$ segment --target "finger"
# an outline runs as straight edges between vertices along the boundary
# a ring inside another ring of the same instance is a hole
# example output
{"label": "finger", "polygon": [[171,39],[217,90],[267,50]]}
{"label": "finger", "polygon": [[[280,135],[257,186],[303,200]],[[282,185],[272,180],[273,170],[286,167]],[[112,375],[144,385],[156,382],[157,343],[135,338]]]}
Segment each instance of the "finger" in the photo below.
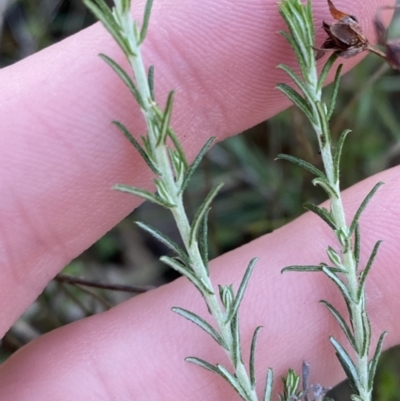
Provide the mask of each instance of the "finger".
{"label": "finger", "polygon": [[[0,333],[4,332],[41,291],[48,281],[62,268],[131,211],[140,201],[109,190],[115,183],[123,183],[149,188],[151,176],[144,164],[122,136],[111,127],[110,121],[116,119],[128,125],[137,136],[145,131],[140,113],[123,84],[96,55],[102,51],[123,63],[121,53],[101,26],[97,25],[2,71],[0,75],[2,94],[0,101],[0,116],[3,134],[0,152],[0,191],[3,195],[0,212],[2,216],[0,254],[2,273],[0,279],[0,303],[2,310]],[[173,124],[179,134],[190,157],[213,134],[222,139],[267,118],[289,104],[273,87],[284,77],[275,67],[279,62],[294,62],[284,41],[276,32],[283,27],[275,0],[218,1],[171,1],[155,2],[145,54],[147,62],[156,65],[156,92],[162,100],[170,89],[175,88],[177,92]],[[383,0],[357,1],[350,4],[338,1],[337,6],[357,14],[367,33],[371,34],[371,15]],[[323,17],[330,17],[325,0],[315,2],[317,27]],[[138,3],[139,14],[143,1]]]}
{"label": "finger", "polygon": [[[184,362],[186,356],[196,356],[214,364],[221,363],[229,366],[222,349],[207,335],[191,323],[170,311],[171,306],[179,306],[195,312],[210,321],[209,316],[198,293],[184,278],[128,301],[109,311],[64,327],[50,333],[31,343],[0,366],[0,387],[2,391],[2,401],[56,399],[60,401],[78,399],[90,401],[117,399],[123,401],[132,399],[157,401],[187,399],[191,401],[233,399],[235,394],[222,379],[198,367]],[[317,264],[328,259],[324,255],[328,245],[337,246],[330,229],[316,217],[308,213],[290,224],[217,259],[211,264],[214,283],[238,285],[249,260],[257,255],[260,259],[251,279],[240,310],[241,334],[243,341],[244,362],[248,361],[251,337],[256,326],[262,325],[257,349],[256,370],[261,393],[267,367],[274,367],[276,380],[292,366],[299,371],[303,358],[311,363],[311,382],[332,386],[344,378],[328,339],[331,334],[349,348],[334,319],[318,301],[325,298],[346,316],[346,307],[335,285],[321,273],[279,273],[284,266],[295,264]],[[365,266],[375,241],[382,239],[383,243],[367,281],[367,304],[373,332],[372,349],[376,346],[377,337],[384,330],[389,330],[385,348],[398,343],[400,339],[400,321],[396,318],[400,305],[398,294],[398,268],[400,231],[398,227],[399,210],[396,206],[400,193],[400,168],[396,168],[364,181],[345,192],[344,201],[351,217],[364,197],[379,179],[386,183],[375,196],[361,218],[361,266]]]}

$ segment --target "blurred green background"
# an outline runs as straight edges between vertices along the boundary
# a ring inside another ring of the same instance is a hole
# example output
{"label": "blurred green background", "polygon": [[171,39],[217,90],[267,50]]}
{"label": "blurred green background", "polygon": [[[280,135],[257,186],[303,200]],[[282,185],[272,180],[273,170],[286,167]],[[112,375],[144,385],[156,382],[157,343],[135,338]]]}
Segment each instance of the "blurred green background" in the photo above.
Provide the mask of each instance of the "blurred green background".
{"label": "blurred green background", "polygon": [[[187,194],[187,206],[194,212],[200,198],[208,192],[215,182],[226,182],[210,213],[210,250],[213,257],[246,243],[287,223],[303,213],[302,203],[306,201],[317,203],[325,199],[323,193],[311,185],[309,174],[288,163],[273,161],[278,153],[285,153],[297,156],[319,165],[321,161],[314,141],[310,134],[309,125],[299,110],[291,108],[279,115],[213,148],[209,153],[193,178]],[[398,72],[391,71],[375,56],[368,56],[365,60],[343,78],[331,134],[336,137],[346,127],[354,130],[348,137],[342,164],[342,187],[346,188],[368,176],[397,164],[400,158],[400,77]],[[153,205],[143,205],[64,269],[63,273],[105,283],[130,285],[145,290],[150,287],[161,285],[176,278],[177,274],[160,263],[157,258],[167,252],[164,247],[142,232],[133,224],[133,220],[144,220],[176,239],[176,233],[170,216]],[[86,27],[95,22],[80,0],[0,0],[1,66],[7,66]],[[10,330],[1,342],[0,360],[4,360],[26,343],[46,332],[76,320],[104,310],[134,295],[128,292],[99,289],[53,280],[25,314]],[[393,349],[383,355],[377,376],[374,401],[400,401],[400,349]],[[333,391],[337,400],[345,401],[349,399],[348,388],[343,384]],[[395,21],[392,25],[392,35],[400,32]]]}

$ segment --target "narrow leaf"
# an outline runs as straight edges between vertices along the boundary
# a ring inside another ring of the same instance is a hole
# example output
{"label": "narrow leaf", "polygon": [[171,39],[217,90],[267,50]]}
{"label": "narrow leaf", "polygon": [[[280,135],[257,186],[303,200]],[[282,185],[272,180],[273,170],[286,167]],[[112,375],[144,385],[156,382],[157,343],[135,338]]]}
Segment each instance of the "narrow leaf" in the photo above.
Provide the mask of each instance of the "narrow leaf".
{"label": "narrow leaf", "polygon": [[337,286],[341,292],[344,298],[347,303],[354,302],[356,301],[351,299],[352,298],[346,286],[345,285],[332,270],[324,266],[322,270]]}
{"label": "narrow leaf", "polygon": [[330,184],[327,180],[326,178],[322,179],[318,178],[316,178],[312,180],[312,184],[315,186],[320,186],[327,194],[330,198],[338,198],[338,194],[335,190]]}
{"label": "narrow leaf", "polygon": [[344,130],[340,136],[337,146],[337,150],[334,157],[334,182],[337,183],[339,179],[340,175],[340,163],[344,142],[347,136],[351,131],[352,130],[347,129],[345,130]]}
{"label": "narrow leaf", "polygon": [[231,321],[230,325],[232,337],[232,361],[233,365],[236,369],[239,364],[239,363],[243,364],[242,358],[241,347],[240,337],[239,326],[239,319],[238,314],[234,315]]}
{"label": "narrow leaf", "polygon": [[185,250],[184,250],[175,242],[172,239],[155,228],[142,222],[137,221],[136,223],[139,227],[152,235],[152,236],[165,245],[174,252],[175,252],[177,256],[181,259],[186,266],[190,266],[190,259]]}
{"label": "narrow leaf", "polygon": [[145,110],[146,108],[143,101],[142,97],[133,81],[122,67],[113,60],[107,56],[103,54],[98,55],[109,65],[125,84],[128,87],[141,109]]}
{"label": "narrow leaf", "polygon": [[203,218],[199,227],[198,241],[199,249],[203,263],[206,269],[207,273],[207,275],[209,275],[208,264],[209,260],[208,259],[208,217],[210,208],[208,208],[205,212],[203,216]]}
{"label": "narrow leaf", "polygon": [[301,167],[310,172],[314,175],[321,178],[322,179],[326,179],[326,177],[324,173],[320,170],[311,164],[299,158],[290,155],[284,154],[279,154],[276,159],[284,160],[288,161]]}
{"label": "narrow leaf", "polygon": [[330,212],[325,208],[322,208],[308,202],[306,202],[303,206],[305,207],[304,208],[314,213],[318,216],[325,222],[334,230],[336,230],[336,226],[332,216]]}
{"label": "narrow leaf", "polygon": [[325,81],[326,78],[333,65],[337,59],[338,57],[335,51],[329,58],[325,64],[320,74],[317,87],[317,91],[321,90]]}
{"label": "narrow leaf", "polygon": [[280,64],[276,67],[286,72],[293,81],[302,92],[307,99],[310,104],[313,101],[311,96],[307,87],[298,75],[291,68],[284,64]]}
{"label": "narrow leaf", "polygon": [[182,308],[176,307],[172,307],[172,311],[189,320],[195,324],[203,330],[208,334],[220,345],[227,350],[229,349],[218,332],[207,322],[199,316],[189,311]]}
{"label": "narrow leaf", "polygon": [[268,370],[266,381],[266,384],[264,394],[263,401],[271,401],[272,397],[273,381],[273,371],[270,367]]}
{"label": "narrow leaf", "polygon": [[123,124],[117,121],[113,121],[113,124],[117,126],[123,134],[136,149],[149,167],[156,175],[160,175],[160,171],[157,169],[152,161],[149,157],[147,153],[129,131]]}
{"label": "narrow leaf", "polygon": [[253,389],[255,389],[256,384],[255,365],[255,355],[256,345],[258,334],[262,327],[263,326],[258,326],[255,330],[252,338],[250,352],[249,366],[250,380],[252,388]]}
{"label": "narrow leaf", "polygon": [[357,350],[355,339],[349,327],[344,319],[334,306],[332,305],[328,302],[324,300],[319,301],[328,308],[326,309],[328,309],[339,324],[341,328],[345,334],[350,343],[353,348],[353,349]]}
{"label": "narrow leaf", "polygon": [[371,199],[374,195],[381,185],[383,185],[383,182],[378,182],[368,194],[363,201],[357,211],[350,226],[349,235],[350,236],[352,235],[357,225],[362,212],[363,212],[366,207]]}
{"label": "narrow leaf", "polygon": [[301,71],[305,71],[308,67],[302,51],[296,42],[291,35],[284,31],[279,31],[279,32],[287,41],[294,51],[296,55],[296,59],[299,64],[300,68]]}
{"label": "narrow leaf", "polygon": [[97,0],[93,1],[87,0],[83,0],[85,5],[95,16],[104,26],[111,35],[119,45],[123,51],[127,55],[134,55],[128,44],[125,38],[122,36],[120,27],[116,21],[110,9],[104,0]]}
{"label": "narrow leaf", "polygon": [[325,264],[322,264],[318,265],[294,265],[286,267],[280,271],[282,272],[280,273],[289,272],[322,272],[324,267],[333,273],[341,273],[345,272],[341,269],[340,269],[333,267],[328,266]]}
{"label": "narrow leaf", "polygon": [[143,199],[147,200],[164,207],[170,209],[176,206],[174,205],[166,202],[162,199],[153,193],[139,188],[121,184],[118,184],[113,187],[113,189],[141,197]]}
{"label": "narrow leaf", "polygon": [[320,265],[291,265],[293,266],[288,266],[282,269],[281,272],[281,273],[290,272],[321,272],[323,267]]}
{"label": "narrow leaf", "polygon": [[208,210],[212,201],[217,194],[220,189],[224,184],[219,184],[218,186],[211,190],[200,206],[195,216],[191,225],[189,240],[190,247],[194,240],[198,238],[198,234],[201,223],[203,221],[204,215]]}
{"label": "narrow leaf", "polygon": [[217,364],[217,370],[218,368],[220,374],[230,385],[244,400],[248,399],[247,395],[248,396],[244,390],[240,385],[236,377],[229,372],[224,366]]}
{"label": "narrow leaf", "polygon": [[359,286],[357,294],[357,300],[359,301],[363,295],[365,290],[365,284],[368,273],[369,273],[376,256],[380,245],[383,242],[380,240],[381,241],[377,241],[374,247],[370,257],[364,270],[361,272]]}
{"label": "narrow leaf", "polygon": [[259,258],[253,258],[250,262],[247,268],[239,287],[233,304],[228,316],[225,322],[229,322],[237,312],[244,295],[247,286],[251,275],[258,259]]}
{"label": "narrow leaf", "polygon": [[150,17],[153,0],[147,0],[146,3],[145,7],[143,20],[141,29],[139,42],[138,45],[142,44],[146,37],[147,32],[149,24]]}
{"label": "narrow leaf", "polygon": [[326,107],[327,106],[319,101],[316,101],[317,114],[320,126],[321,126],[320,132],[321,132],[320,136],[321,146],[323,149],[328,143],[329,147],[331,143],[330,130],[326,113],[327,113]]}
{"label": "narrow leaf", "polygon": [[340,64],[337,69],[334,80],[332,94],[327,115],[327,120],[329,121],[333,113],[335,107],[340,81],[340,76],[343,65],[344,64]]}
{"label": "narrow leaf", "polygon": [[354,251],[353,251],[355,262],[356,267],[356,271],[358,270],[360,255],[361,242],[360,235],[359,224],[356,224],[356,226],[354,232]]}
{"label": "narrow leaf", "polygon": [[[185,153],[179,140],[179,139],[176,134],[170,126],[168,129],[168,135],[173,143],[177,152],[179,153],[180,157],[186,168],[188,167],[188,164]],[[163,111],[158,107],[155,105],[153,105],[153,109],[156,115],[158,120],[160,123],[163,121],[164,115]]]}
{"label": "narrow leaf", "polygon": [[307,117],[312,123],[316,124],[316,120],[309,106],[305,100],[298,94],[299,93],[286,84],[282,83],[281,83],[276,86],[276,88],[282,92],[296,105],[302,110]]}
{"label": "narrow leaf", "polygon": [[362,356],[367,356],[369,352],[369,350],[371,339],[371,328],[370,321],[367,314],[365,310],[362,313],[363,333],[363,341],[362,348],[360,354]]}
{"label": "narrow leaf", "polygon": [[148,73],[148,84],[150,92],[151,99],[154,101],[155,101],[154,81],[154,67],[152,64],[149,68]]}
{"label": "narrow leaf", "polygon": [[354,363],[348,353],[334,337],[330,337],[330,341],[336,350],[336,354],[342,366],[345,371],[350,383],[355,391],[357,392],[360,387],[360,383],[358,375],[357,370]]}
{"label": "narrow leaf", "polygon": [[192,175],[197,168],[204,156],[210,148],[212,144],[216,138],[212,137],[207,140],[207,141],[198,154],[193,162],[187,170],[182,184],[179,192],[183,192],[186,188],[189,182]]}
{"label": "narrow leaf", "polygon": [[193,271],[188,267],[179,262],[175,259],[166,256],[162,256],[159,261],[161,261],[169,266],[175,270],[182,275],[188,278],[192,283],[199,291],[202,295],[207,294],[213,295],[214,293],[211,289],[206,286],[203,281],[197,278]]}
{"label": "narrow leaf", "polygon": [[175,92],[171,91],[168,96],[166,104],[166,106],[162,120],[161,125],[159,136],[157,142],[157,146],[164,145],[165,145],[168,131],[170,126],[170,122],[172,113],[173,101],[174,93]]}
{"label": "narrow leaf", "polygon": [[380,336],[378,341],[374,355],[372,359],[369,363],[369,376],[368,380],[369,386],[369,390],[372,391],[373,387],[374,379],[379,358],[381,354],[383,342],[386,335],[387,335],[387,331],[384,331]]}
{"label": "narrow leaf", "polygon": [[186,360],[185,361],[192,363],[201,367],[205,369],[215,373],[221,376],[222,376],[219,370],[213,365],[199,358],[195,357],[188,357],[184,359]]}

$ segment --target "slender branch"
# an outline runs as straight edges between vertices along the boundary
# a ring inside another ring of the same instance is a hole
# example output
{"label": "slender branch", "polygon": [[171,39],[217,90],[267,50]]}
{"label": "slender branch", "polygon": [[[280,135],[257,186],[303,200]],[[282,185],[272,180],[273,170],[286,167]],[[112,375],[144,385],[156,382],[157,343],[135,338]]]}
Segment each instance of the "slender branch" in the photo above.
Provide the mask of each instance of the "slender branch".
{"label": "slender branch", "polygon": [[128,285],[114,284],[104,283],[94,280],[88,279],[60,273],[53,279],[56,281],[65,283],[73,285],[79,285],[88,287],[92,287],[102,289],[116,291],[132,293],[143,293],[155,288],[155,287],[151,286],[145,287],[140,287]]}

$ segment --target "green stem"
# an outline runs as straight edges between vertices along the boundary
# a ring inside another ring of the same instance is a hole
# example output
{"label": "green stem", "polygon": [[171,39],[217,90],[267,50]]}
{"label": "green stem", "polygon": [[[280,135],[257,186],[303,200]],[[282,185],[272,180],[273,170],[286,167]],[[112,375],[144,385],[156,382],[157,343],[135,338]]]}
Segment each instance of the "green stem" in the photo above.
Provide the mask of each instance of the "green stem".
{"label": "green stem", "polygon": [[[349,227],[346,222],[345,213],[340,191],[340,187],[339,176],[335,181],[334,172],[334,165],[328,120],[327,109],[322,101],[322,93],[317,87],[317,69],[314,61],[310,66],[310,74],[305,83],[309,91],[315,102],[312,106],[313,115],[317,123],[312,125],[317,136],[325,172],[329,183],[336,193],[331,198],[331,211],[333,219],[337,228],[337,233],[344,233],[346,239],[343,244],[338,235],[339,242],[341,243],[341,252],[343,260],[343,264],[347,272],[347,287],[351,296],[351,300],[349,305],[357,350],[356,349],[357,359],[356,367],[360,382],[359,391],[359,395],[363,401],[371,401],[371,391],[368,390],[369,386],[368,379],[368,354],[360,356],[364,341],[364,335],[363,316],[366,312],[365,294],[362,294],[360,301],[357,302],[357,294],[359,286],[359,282],[352,240],[348,237]],[[319,103],[323,107],[318,107]]]}
{"label": "green stem", "polygon": [[[155,111],[156,106],[152,99],[147,77],[138,41],[132,39],[137,37],[134,33],[127,36],[133,53],[128,59],[135,76],[137,88],[142,98],[144,106],[142,110],[145,118],[148,130],[148,139],[154,155],[154,162],[157,168],[161,173],[159,177],[163,181],[171,202],[175,205],[171,210],[192,265],[191,266],[196,275],[210,291],[202,293],[209,310],[217,325],[221,336],[228,349],[227,353],[234,368],[236,376],[246,395],[246,401],[258,401],[257,393],[252,387],[250,379],[240,356],[234,367],[234,343],[229,322],[226,324],[226,313],[220,305],[200,253],[198,242],[194,239],[190,244],[190,224],[183,203],[183,198],[180,188],[180,184],[176,183],[167,148],[163,143],[157,145],[158,132],[157,118]],[[128,28],[133,25],[129,15],[120,13],[121,26]]]}

